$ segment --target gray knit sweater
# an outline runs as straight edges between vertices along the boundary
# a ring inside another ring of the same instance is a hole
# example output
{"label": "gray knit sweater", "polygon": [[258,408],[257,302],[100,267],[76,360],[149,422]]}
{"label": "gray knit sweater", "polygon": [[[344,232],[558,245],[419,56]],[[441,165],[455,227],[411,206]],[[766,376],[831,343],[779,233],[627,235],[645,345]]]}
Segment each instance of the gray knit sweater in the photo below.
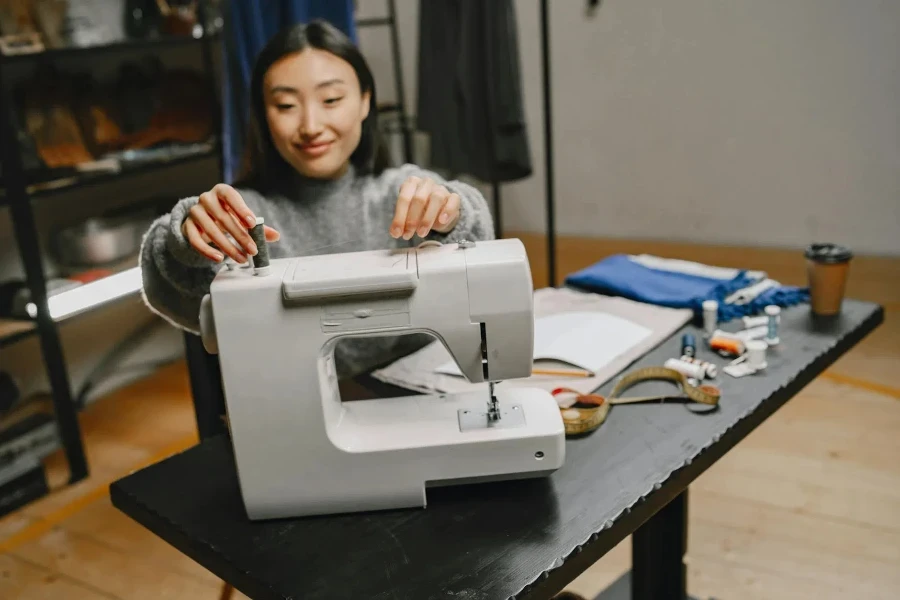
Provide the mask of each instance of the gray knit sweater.
{"label": "gray knit sweater", "polygon": [[[481,240],[493,238],[493,222],[486,201],[477,189],[460,181],[445,181],[436,174],[411,165],[386,170],[380,176],[359,176],[352,168],[337,181],[317,181],[297,177],[264,195],[250,189],[236,188],[250,209],[281,234],[280,240],[268,244],[269,256],[275,258],[411,246],[423,241],[417,235],[408,241],[391,237],[389,231],[401,185],[411,175],[431,178],[461,196],[460,221],[447,235],[431,231],[426,238],[448,243],[466,239]],[[197,196],[179,200],[170,213],[157,219],[145,234],[140,255],[144,300],[151,310],[176,326],[196,334],[199,330],[199,306],[221,264],[211,261],[194,250],[182,233],[182,224]],[[371,338],[344,338],[334,351],[339,378],[351,377],[388,363],[425,345],[434,339],[429,334],[408,334],[399,336]]]}

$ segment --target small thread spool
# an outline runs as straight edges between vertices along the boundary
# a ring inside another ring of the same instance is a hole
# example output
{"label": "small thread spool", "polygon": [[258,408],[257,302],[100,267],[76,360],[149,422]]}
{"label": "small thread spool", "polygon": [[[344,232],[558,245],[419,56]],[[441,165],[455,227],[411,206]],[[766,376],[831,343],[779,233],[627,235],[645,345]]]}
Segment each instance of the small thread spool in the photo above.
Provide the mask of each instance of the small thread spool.
{"label": "small thread spool", "polygon": [[264,217],[257,217],[255,226],[249,230],[250,235],[256,245],[258,251],[256,255],[252,257],[255,275],[267,275],[270,269],[270,263],[264,229]]}
{"label": "small thread spool", "polygon": [[710,341],[710,348],[715,351],[732,355],[741,355],[744,351],[744,343],[741,341],[736,339],[725,337],[713,337]]}
{"label": "small thread spool", "polygon": [[746,361],[750,367],[756,370],[760,370],[766,368],[767,364],[766,359],[767,343],[761,340],[752,340],[746,344]]}
{"label": "small thread spool", "polygon": [[765,315],[761,315],[759,316],[746,316],[742,317],[742,321],[745,328],[748,329],[760,326],[764,326],[768,324],[768,317]]}
{"label": "small thread spool", "polygon": [[715,300],[707,300],[702,303],[704,331],[707,337],[712,337],[718,323],[718,302]]}
{"label": "small thread spool", "polygon": [[696,355],[696,344],[694,336],[691,334],[687,333],[682,336],[682,355],[692,357]]}
{"label": "small thread spool", "polygon": [[697,365],[704,369],[704,371],[706,378],[712,379],[717,376],[717,368],[715,364],[703,360],[695,357],[685,355],[680,358],[681,361]]}
{"label": "small thread spool", "polygon": [[778,329],[778,325],[780,318],[780,314],[781,310],[779,306],[775,305],[769,305],[765,307],[765,312],[768,319],[768,328],[765,340],[769,346],[773,346],[779,344]]}
{"label": "small thread spool", "polygon": [[664,367],[678,371],[688,377],[699,380],[703,379],[705,375],[705,370],[701,366],[677,359],[671,358],[664,363]]}
{"label": "small thread spool", "polygon": [[744,341],[764,338],[767,334],[769,330],[768,325],[760,325],[762,326],[753,327],[749,329],[746,329],[735,334],[735,336]]}

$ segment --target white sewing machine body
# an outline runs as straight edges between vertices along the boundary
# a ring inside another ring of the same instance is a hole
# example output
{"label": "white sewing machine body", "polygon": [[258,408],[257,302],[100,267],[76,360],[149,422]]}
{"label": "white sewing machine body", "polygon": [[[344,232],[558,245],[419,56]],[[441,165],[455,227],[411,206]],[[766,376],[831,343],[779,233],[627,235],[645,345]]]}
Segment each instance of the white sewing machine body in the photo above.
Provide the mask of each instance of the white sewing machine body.
{"label": "white sewing machine body", "polygon": [[497,391],[492,413],[489,391],[454,395],[435,394],[341,402],[333,359],[334,346],[340,338],[429,332],[443,342],[463,372],[474,383],[530,376],[532,368],[533,336],[533,288],[527,256],[520,240],[495,241],[337,254],[272,260],[265,275],[254,275],[254,269],[238,267],[220,270],[200,311],[204,345],[219,356],[231,436],[243,500],[250,519],[260,519],[425,506],[428,486],[547,475],[564,463],[564,429],[557,402],[545,389]]}

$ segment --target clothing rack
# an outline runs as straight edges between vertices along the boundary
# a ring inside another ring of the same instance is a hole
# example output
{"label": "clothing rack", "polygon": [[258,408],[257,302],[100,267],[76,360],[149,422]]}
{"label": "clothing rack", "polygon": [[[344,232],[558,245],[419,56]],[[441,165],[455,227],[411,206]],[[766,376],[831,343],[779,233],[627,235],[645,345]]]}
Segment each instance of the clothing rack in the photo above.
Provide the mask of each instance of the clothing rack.
{"label": "clothing rack", "polygon": [[[548,0],[541,0],[540,9],[540,26],[542,77],[543,133],[545,152],[545,201],[548,287],[556,286],[556,250],[554,181],[551,83]],[[502,235],[502,221],[501,186],[499,182],[492,181],[492,198],[494,206],[495,234],[499,239]],[[600,0],[591,0],[590,4],[593,8]]]}
{"label": "clothing rack", "polygon": [[548,286],[553,288],[556,284],[556,251],[554,182],[552,112],[550,87],[551,86],[548,0],[541,0],[540,20],[541,28],[541,44],[543,95],[544,136],[545,154],[545,206],[546,210]]}
{"label": "clothing rack", "polygon": [[387,0],[387,16],[367,19],[357,19],[355,23],[357,28],[380,26],[388,26],[390,32],[392,63],[394,74],[396,99],[396,106],[382,106],[379,112],[385,112],[396,111],[399,115],[405,161],[411,163],[413,159],[411,136],[406,110],[406,104],[404,98],[404,87],[399,40],[399,35],[397,30],[396,9],[395,0]]}

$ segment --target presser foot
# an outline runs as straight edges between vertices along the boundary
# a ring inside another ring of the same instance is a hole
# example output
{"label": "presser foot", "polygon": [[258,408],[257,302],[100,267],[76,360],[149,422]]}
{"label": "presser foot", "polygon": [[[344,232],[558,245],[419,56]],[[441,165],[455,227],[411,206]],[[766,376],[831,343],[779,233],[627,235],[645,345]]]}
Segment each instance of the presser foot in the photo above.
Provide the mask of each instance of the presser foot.
{"label": "presser foot", "polygon": [[499,405],[494,390],[495,383],[492,380],[489,384],[488,415],[489,420],[494,421],[498,420],[500,417]]}
{"label": "presser foot", "polygon": [[493,429],[525,427],[525,417],[523,408],[519,405],[511,405],[501,409],[497,407],[497,413],[492,416],[490,409],[482,410],[462,409],[458,410],[458,419],[460,431],[468,431],[482,429]]}

